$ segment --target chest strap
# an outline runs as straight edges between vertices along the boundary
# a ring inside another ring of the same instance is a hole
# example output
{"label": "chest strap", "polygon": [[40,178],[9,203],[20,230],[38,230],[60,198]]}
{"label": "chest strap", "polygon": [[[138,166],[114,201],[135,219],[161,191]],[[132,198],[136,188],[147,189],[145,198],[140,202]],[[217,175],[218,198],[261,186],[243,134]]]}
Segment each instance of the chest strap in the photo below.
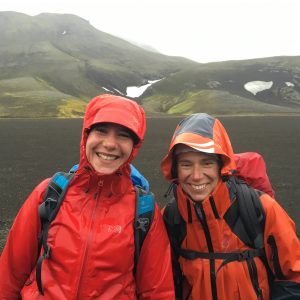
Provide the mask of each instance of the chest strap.
{"label": "chest strap", "polygon": [[252,249],[236,252],[201,252],[185,249],[179,248],[177,253],[182,257],[189,260],[194,260],[199,258],[202,259],[207,259],[211,260],[220,259],[224,260],[217,270],[217,272],[224,266],[229,263],[235,261],[240,261],[238,262],[247,261],[252,259],[255,257],[261,257],[265,254],[263,249]]}

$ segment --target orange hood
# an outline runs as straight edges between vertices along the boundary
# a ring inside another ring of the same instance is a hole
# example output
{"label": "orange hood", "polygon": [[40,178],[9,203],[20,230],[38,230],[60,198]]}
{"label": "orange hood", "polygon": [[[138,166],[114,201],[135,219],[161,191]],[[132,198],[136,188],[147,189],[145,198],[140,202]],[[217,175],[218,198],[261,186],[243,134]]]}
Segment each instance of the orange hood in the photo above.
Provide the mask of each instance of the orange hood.
{"label": "orange hood", "polygon": [[168,153],[164,158],[161,164],[162,172],[165,178],[170,181],[173,181],[172,175],[173,151],[176,144],[184,144],[201,152],[217,154],[221,155],[223,163],[223,166],[221,170],[221,175],[224,176],[231,175],[236,168],[233,151],[230,140],[225,129],[219,120],[205,113],[196,113],[184,119],[177,125],[170,144]]}

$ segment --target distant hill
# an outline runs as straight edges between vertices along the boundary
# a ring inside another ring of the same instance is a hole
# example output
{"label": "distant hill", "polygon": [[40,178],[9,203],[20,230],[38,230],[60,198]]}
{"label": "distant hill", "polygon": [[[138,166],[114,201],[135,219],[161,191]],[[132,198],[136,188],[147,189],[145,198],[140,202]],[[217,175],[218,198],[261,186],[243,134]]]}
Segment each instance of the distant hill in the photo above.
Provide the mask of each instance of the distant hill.
{"label": "distant hill", "polygon": [[142,97],[142,102],[145,108],[150,112],[168,114],[187,114],[195,112],[203,111],[214,114],[226,115],[231,114],[247,115],[256,114],[277,114],[286,113],[291,114],[300,112],[300,56],[295,57],[277,57],[237,61],[232,61],[204,64],[199,64],[188,69],[179,72],[168,78],[157,83],[144,93]]}
{"label": "distant hill", "polygon": [[277,57],[261,59],[200,64],[184,58],[163,55],[148,48],[134,44],[96,29],[85,20],[74,15],[45,13],[32,17],[21,13],[11,12],[0,12],[0,117],[82,117],[87,102],[94,96],[103,93],[125,94],[128,86],[141,86],[151,81],[162,79],[155,83],[141,96],[135,100],[143,105],[148,115],[179,115],[202,111],[214,114],[291,114],[300,112],[300,57]]}

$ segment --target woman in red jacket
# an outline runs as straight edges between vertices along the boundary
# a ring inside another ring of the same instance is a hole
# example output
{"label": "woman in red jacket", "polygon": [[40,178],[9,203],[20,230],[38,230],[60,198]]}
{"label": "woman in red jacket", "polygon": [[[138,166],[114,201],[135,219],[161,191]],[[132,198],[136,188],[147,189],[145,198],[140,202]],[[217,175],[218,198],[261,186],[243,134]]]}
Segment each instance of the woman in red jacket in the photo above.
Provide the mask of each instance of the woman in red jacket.
{"label": "woman in red jacket", "polygon": [[[168,153],[162,162],[162,170],[165,178],[175,184],[173,201],[168,204],[164,210],[164,218],[174,254],[174,275],[177,299],[222,300],[269,300],[271,279],[268,275],[275,276],[275,281],[282,281],[275,286],[283,290],[276,290],[277,299],[295,300],[300,298],[300,245],[296,235],[294,223],[276,201],[267,194],[261,193],[256,202],[261,202],[265,216],[263,234],[259,235],[255,241],[246,240],[245,225],[241,211],[242,199],[237,199],[237,192],[233,174],[235,168],[234,155],[228,135],[219,120],[205,114],[194,114],[181,121],[175,130]],[[255,223],[257,210],[253,216],[253,223]],[[261,238],[261,248],[258,248],[259,238]],[[290,289],[291,293],[286,293],[286,289]],[[253,249],[249,246],[254,243]]]}
{"label": "woman in red jacket", "polygon": [[130,163],[134,158],[143,142],[146,126],[144,110],[132,100],[112,95],[101,95],[93,99],[88,105],[85,114],[80,147],[80,161],[78,169],[70,185],[57,215],[49,229],[47,242],[51,249],[50,258],[43,260],[41,272],[43,295],[39,292],[36,279],[36,271],[38,239],[41,229],[38,207],[42,201],[49,179],[42,182],[35,188],[20,210],[14,222],[0,260],[0,299],[13,300],[19,298],[20,294],[23,300],[46,299],[61,300],[84,299],[174,299],[174,293],[169,244],[159,210],[156,205],[153,220],[142,247],[134,276],[134,223],[136,195],[130,177]]}

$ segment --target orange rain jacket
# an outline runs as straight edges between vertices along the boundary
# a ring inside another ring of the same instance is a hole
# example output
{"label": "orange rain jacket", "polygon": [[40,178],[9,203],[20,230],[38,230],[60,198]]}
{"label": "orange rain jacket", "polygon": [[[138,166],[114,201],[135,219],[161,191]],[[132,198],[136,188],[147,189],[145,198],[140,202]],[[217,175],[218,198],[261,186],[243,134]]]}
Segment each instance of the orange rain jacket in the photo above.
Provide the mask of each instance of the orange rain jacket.
{"label": "orange rain jacket", "polygon": [[[134,262],[134,245],[133,222],[135,214],[135,193],[130,177],[130,162],[135,157],[144,137],[146,125],[144,110],[133,101],[110,95],[104,95],[94,98],[88,105],[85,116],[80,147],[80,161],[79,168],[68,189],[67,193],[58,213],[49,230],[48,243],[51,248],[51,259],[44,259],[42,266],[42,278],[44,297],[38,292],[35,276],[38,244],[37,243],[41,225],[38,213],[38,206],[41,202],[49,179],[45,180],[36,187],[23,205],[14,222],[0,260],[0,300],[10,300],[19,299],[20,291],[23,300],[47,299],[57,300],[88,299],[174,299],[174,292],[169,241],[164,226],[160,212],[156,205],[153,222],[142,247],[137,268],[136,278],[133,274]],[[132,154],[128,161],[114,173],[109,175],[101,175],[93,169],[86,159],[85,150],[88,129],[94,124],[101,122],[111,122],[120,124],[130,129],[139,137],[140,141],[133,149]]]}
{"label": "orange rain jacket", "polygon": [[[250,249],[232,231],[224,219],[224,215],[232,203],[226,183],[220,180],[212,194],[201,203],[204,222],[209,230],[207,235],[195,212],[195,203],[183,191],[178,184],[177,189],[177,198],[179,211],[186,224],[186,235],[181,244],[181,248],[202,252],[209,252],[209,247],[215,252],[232,252]],[[246,261],[233,261],[224,265],[218,270],[223,260],[219,259],[212,260],[200,258],[189,260],[179,256],[179,264],[189,288],[185,293],[189,295],[188,299],[207,300],[257,300],[258,296],[251,281],[250,271]],[[279,266],[284,280],[300,283],[300,245],[295,232],[295,226],[293,222],[277,202],[267,194],[263,194],[260,198],[266,215],[264,237],[264,242],[268,263],[275,275],[279,273],[275,266]],[[228,136],[220,121],[205,114],[196,114],[190,116],[178,125],[173,135],[168,153],[162,162],[162,170],[166,180],[177,182],[173,175],[172,166],[173,160],[172,153],[175,145],[181,143],[207,153],[213,153],[221,155],[223,163],[221,171],[222,176],[231,176],[235,166],[232,147]],[[265,265],[259,257],[254,258],[257,271],[258,281],[264,300],[269,300],[269,285]],[[277,247],[278,258],[272,252],[269,240],[274,240]],[[188,212],[191,212],[189,224]],[[192,209],[188,211],[189,204]]]}

